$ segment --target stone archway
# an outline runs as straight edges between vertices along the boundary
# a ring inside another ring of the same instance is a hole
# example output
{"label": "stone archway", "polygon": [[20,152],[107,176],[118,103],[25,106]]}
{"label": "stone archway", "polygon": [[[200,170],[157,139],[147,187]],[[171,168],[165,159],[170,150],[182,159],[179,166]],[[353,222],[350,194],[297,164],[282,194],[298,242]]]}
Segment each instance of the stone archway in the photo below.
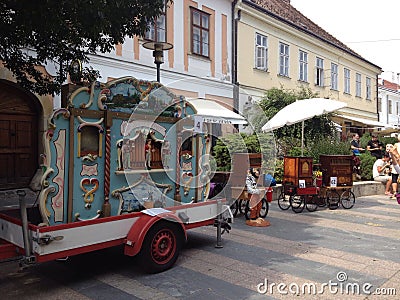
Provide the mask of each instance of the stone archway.
{"label": "stone archway", "polygon": [[15,84],[5,80],[0,80],[0,190],[27,187],[38,167],[38,122],[41,110],[39,101],[34,95],[24,91]]}

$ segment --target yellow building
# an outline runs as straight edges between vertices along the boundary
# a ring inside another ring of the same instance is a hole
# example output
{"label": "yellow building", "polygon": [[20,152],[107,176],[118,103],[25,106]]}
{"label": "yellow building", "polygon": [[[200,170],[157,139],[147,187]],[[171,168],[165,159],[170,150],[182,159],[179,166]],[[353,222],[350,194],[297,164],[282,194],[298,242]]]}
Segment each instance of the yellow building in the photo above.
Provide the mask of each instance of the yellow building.
{"label": "yellow building", "polygon": [[337,112],[343,116],[334,120],[347,128],[342,132],[359,131],[363,128],[384,125],[378,121],[377,104],[377,77],[382,71],[380,67],[368,61],[311,21],[290,5],[290,0],[240,0],[235,7],[235,24],[237,39],[237,51],[236,56],[237,80],[239,87],[239,111],[248,103],[249,99],[256,100],[262,98],[265,91],[273,87],[296,90],[305,87],[317,93],[319,97],[335,99],[347,103],[347,107]]}

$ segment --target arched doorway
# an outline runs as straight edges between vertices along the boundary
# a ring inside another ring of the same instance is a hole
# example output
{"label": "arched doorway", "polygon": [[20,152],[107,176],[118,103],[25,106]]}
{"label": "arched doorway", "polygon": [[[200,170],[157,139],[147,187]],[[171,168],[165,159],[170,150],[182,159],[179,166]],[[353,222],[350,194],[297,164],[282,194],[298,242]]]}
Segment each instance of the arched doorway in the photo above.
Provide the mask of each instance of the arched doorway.
{"label": "arched doorway", "polygon": [[27,187],[38,167],[38,122],[40,111],[40,106],[39,102],[35,96],[22,90],[16,85],[8,81],[0,80],[0,190]]}

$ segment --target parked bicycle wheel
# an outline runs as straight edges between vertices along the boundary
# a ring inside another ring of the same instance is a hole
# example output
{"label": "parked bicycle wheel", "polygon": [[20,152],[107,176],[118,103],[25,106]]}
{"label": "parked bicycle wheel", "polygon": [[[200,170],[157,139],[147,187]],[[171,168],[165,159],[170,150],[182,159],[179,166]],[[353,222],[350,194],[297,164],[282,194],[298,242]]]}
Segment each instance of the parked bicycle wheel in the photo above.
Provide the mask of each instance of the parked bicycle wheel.
{"label": "parked bicycle wheel", "polygon": [[290,207],[290,196],[286,194],[283,192],[282,191],[278,198],[278,206],[283,210],[288,210]]}
{"label": "parked bicycle wheel", "polygon": [[318,196],[316,195],[309,195],[305,196],[305,198],[306,203],[305,204],[306,208],[309,212],[313,212],[317,210],[318,206],[317,202],[318,200]]}
{"label": "parked bicycle wheel", "polygon": [[230,208],[234,217],[236,217],[239,211],[239,205],[238,200],[234,199],[231,199],[231,203]]}
{"label": "parked bicycle wheel", "polygon": [[340,196],[340,200],[342,207],[346,209],[350,209],[354,206],[355,202],[355,196],[353,192],[349,190],[344,190]]}
{"label": "parked bicycle wheel", "polygon": [[326,198],[322,196],[318,195],[317,194],[316,199],[315,201],[318,207],[325,207],[327,205],[326,200]]}
{"label": "parked bicycle wheel", "polygon": [[246,210],[246,207],[249,201],[244,199],[240,199],[238,203],[239,211],[240,213],[245,214]]}
{"label": "parked bicycle wheel", "polygon": [[295,213],[300,213],[304,210],[305,204],[305,200],[304,196],[294,195],[290,197],[290,202],[292,209]]}
{"label": "parked bicycle wheel", "polygon": [[[261,200],[262,206],[259,217],[264,218],[267,216],[269,209],[269,204],[265,198],[262,198]],[[246,220],[249,220],[250,218],[250,201],[247,201],[245,209],[245,216]]]}
{"label": "parked bicycle wheel", "polygon": [[268,201],[264,198],[262,198],[262,207],[260,211],[260,216],[261,218],[265,218],[267,215],[269,211],[269,205]]}
{"label": "parked bicycle wheel", "polygon": [[335,190],[328,190],[326,194],[327,205],[329,209],[334,210],[338,208],[340,200],[340,194]]}

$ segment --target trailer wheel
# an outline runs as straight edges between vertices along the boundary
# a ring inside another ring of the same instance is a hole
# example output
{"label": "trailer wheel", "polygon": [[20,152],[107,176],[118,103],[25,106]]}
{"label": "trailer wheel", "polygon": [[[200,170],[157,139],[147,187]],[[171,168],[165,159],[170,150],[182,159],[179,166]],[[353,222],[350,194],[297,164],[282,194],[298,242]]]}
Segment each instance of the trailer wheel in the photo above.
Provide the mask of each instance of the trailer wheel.
{"label": "trailer wheel", "polygon": [[149,273],[158,273],[167,270],[173,266],[177,259],[182,246],[183,240],[182,233],[178,225],[171,222],[162,221],[154,224],[147,233],[143,242],[141,250],[139,254],[140,262],[144,270]]}

